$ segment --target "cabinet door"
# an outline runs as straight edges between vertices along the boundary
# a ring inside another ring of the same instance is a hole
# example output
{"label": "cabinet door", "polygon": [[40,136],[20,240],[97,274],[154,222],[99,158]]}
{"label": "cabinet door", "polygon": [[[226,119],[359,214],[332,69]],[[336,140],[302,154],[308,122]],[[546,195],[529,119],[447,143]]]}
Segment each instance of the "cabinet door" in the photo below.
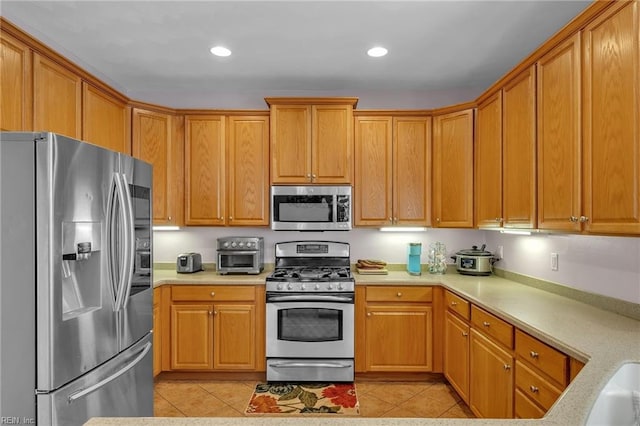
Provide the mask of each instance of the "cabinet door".
{"label": "cabinet door", "polygon": [[82,83],[83,90],[82,139],[108,149],[127,154],[131,154],[130,121],[130,110],[126,103],[111,96],[85,82]]}
{"label": "cabinet door", "polygon": [[433,214],[434,226],[442,227],[468,228],[473,227],[473,109],[457,112],[434,117],[433,172]]}
{"label": "cabinet door", "polygon": [[621,233],[640,234],[640,31],[639,2],[629,2],[618,2],[586,27],[583,31],[583,91],[583,136],[584,205],[583,212],[586,231],[597,233]]}
{"label": "cabinet door", "polygon": [[254,370],[256,366],[256,331],[255,308],[253,304],[249,305],[215,304],[214,309],[214,369],[219,370]]}
{"label": "cabinet door", "polygon": [[312,182],[319,184],[347,184],[352,182],[353,166],[353,118],[351,105],[313,105],[312,110],[312,147],[311,160]]}
{"label": "cabinet door", "polygon": [[355,118],[355,139],[354,222],[355,226],[377,226],[390,225],[392,221],[392,191],[393,175],[392,134],[393,121],[391,117],[360,117]]}
{"label": "cabinet door", "polygon": [[172,132],[172,116],[167,114],[135,108],[133,112],[132,130],[133,128],[132,151],[134,157],[141,159],[153,165],[153,224],[158,225],[170,224],[171,225],[180,223],[177,215],[183,203],[176,202],[181,199],[176,196],[177,182],[182,183],[180,170],[182,157],[179,153],[181,146],[174,138]]}
{"label": "cabinet door", "polygon": [[209,370],[213,368],[213,344],[212,340],[213,332],[213,306],[209,304],[173,304],[171,308],[171,370]]}
{"label": "cabinet door", "polygon": [[31,65],[32,61],[32,53],[28,46],[2,31],[0,41],[0,74],[3,78],[0,78],[0,131],[28,131],[32,129],[32,108],[33,102]]}
{"label": "cabinet door", "polygon": [[393,211],[393,224],[407,225],[430,226],[430,187],[429,180],[431,176],[431,117],[394,117],[393,122]]}
{"label": "cabinet door", "polygon": [[36,53],[33,57],[34,77],[34,131],[56,132],[72,138],[81,139],[82,135],[81,130],[82,119],[81,115],[82,95],[81,78],[62,66]]}
{"label": "cabinet door", "polygon": [[529,228],[535,228],[537,224],[536,215],[536,162],[535,119],[535,64],[515,78],[503,88],[503,207],[504,227]]}
{"label": "cabinet door", "polygon": [[445,313],[444,354],[444,375],[460,396],[467,403],[469,403],[469,325],[464,322],[448,311]]}
{"label": "cabinet door", "polygon": [[432,370],[432,339],[433,329],[432,306],[405,304],[407,305],[368,305],[366,316],[366,357],[367,371],[420,372],[428,372]]}
{"label": "cabinet door", "polygon": [[269,118],[265,116],[232,116],[228,118],[227,159],[227,179],[228,209],[229,213],[228,225],[261,226],[269,224]]}
{"label": "cabinet door", "polygon": [[581,164],[580,95],[581,86],[580,75],[580,33],[564,42],[539,60],[537,66],[537,114],[538,214],[538,228],[543,229],[574,231],[581,230],[578,218],[581,214]]}
{"label": "cabinet door", "polygon": [[480,417],[489,418],[513,418],[513,397],[514,391],[513,356],[474,329],[471,329],[470,352],[470,407],[474,413]]}
{"label": "cabinet door", "polygon": [[226,198],[225,167],[225,144],[224,135],[225,117],[220,115],[208,115],[204,116],[185,116],[185,224],[190,225],[224,225],[226,221],[226,209],[225,202]]}
{"label": "cabinet door", "polygon": [[311,106],[305,105],[271,105],[271,180],[273,184],[284,183],[299,183],[306,184],[311,183]]}
{"label": "cabinet door", "polygon": [[474,162],[475,182],[475,215],[476,225],[480,228],[490,228],[501,227],[503,218],[502,205],[502,169],[503,165],[502,156],[502,91],[500,90],[479,105],[477,111],[475,146]]}

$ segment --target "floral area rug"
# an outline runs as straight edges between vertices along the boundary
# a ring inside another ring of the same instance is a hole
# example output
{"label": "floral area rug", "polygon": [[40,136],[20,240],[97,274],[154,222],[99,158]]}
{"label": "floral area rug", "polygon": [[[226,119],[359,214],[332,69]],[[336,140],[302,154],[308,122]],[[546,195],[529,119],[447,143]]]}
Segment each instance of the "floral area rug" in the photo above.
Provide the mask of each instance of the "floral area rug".
{"label": "floral area rug", "polygon": [[246,414],[322,414],[359,415],[359,407],[354,383],[338,383],[334,384],[322,383],[258,383],[245,411]]}

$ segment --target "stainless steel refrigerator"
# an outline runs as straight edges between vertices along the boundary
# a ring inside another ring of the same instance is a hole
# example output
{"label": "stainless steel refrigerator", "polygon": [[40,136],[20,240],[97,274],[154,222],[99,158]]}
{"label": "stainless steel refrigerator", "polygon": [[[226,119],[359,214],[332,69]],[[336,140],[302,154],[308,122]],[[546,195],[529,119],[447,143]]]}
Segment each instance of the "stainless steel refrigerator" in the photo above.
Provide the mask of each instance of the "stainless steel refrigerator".
{"label": "stainless steel refrigerator", "polygon": [[51,133],[17,133],[1,132],[0,141],[0,418],[41,425],[76,425],[99,416],[153,416],[152,330],[151,205],[152,169],[148,163],[94,145]]}

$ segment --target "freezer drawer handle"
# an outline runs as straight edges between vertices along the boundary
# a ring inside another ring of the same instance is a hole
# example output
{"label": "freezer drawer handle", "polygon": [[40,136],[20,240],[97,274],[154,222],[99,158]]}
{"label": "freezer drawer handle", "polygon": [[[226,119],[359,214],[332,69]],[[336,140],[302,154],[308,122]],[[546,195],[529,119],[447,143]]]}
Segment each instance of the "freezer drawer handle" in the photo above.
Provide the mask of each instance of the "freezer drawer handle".
{"label": "freezer drawer handle", "polygon": [[89,387],[79,391],[72,394],[68,397],[69,403],[70,403],[91,393],[102,387],[121,376],[137,365],[145,356],[148,353],[152,346],[151,342],[147,342],[141,351],[140,355],[139,355],[130,363],[128,365],[112,375]]}

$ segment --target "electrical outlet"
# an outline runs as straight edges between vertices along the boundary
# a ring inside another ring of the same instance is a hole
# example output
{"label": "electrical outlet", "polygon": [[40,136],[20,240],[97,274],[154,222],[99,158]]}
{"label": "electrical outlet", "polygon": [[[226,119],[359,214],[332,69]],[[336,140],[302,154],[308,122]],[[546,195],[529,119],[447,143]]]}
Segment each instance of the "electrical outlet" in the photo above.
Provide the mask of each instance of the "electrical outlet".
{"label": "electrical outlet", "polygon": [[503,246],[501,245],[500,244],[497,248],[497,255],[499,259],[503,259],[504,255],[503,254]]}
{"label": "electrical outlet", "polygon": [[558,253],[551,253],[550,258],[550,262],[551,270],[556,271],[558,270]]}

